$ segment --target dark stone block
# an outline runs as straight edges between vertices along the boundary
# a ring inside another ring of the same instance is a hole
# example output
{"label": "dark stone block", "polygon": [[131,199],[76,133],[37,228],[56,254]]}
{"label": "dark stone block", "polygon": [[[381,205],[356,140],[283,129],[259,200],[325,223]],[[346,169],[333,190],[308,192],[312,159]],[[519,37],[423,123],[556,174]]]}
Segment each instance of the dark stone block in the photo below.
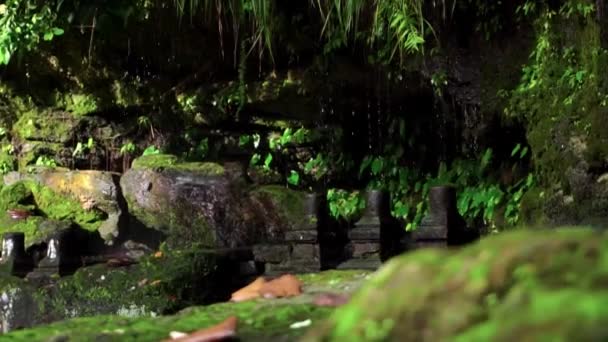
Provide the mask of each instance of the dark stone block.
{"label": "dark stone block", "polygon": [[361,227],[357,226],[349,231],[348,234],[349,239],[353,241],[379,241],[381,238],[381,226],[371,227]]}
{"label": "dark stone block", "polygon": [[4,233],[2,239],[2,250],[0,260],[0,273],[9,274],[14,276],[23,277],[34,268],[33,262],[32,258],[26,255],[24,247],[24,233]]}
{"label": "dark stone block", "polygon": [[287,231],[285,234],[285,239],[286,241],[295,242],[316,242],[318,237],[318,234],[316,229],[312,230],[305,230]]}
{"label": "dark stone block", "polygon": [[352,242],[351,245],[352,257],[357,258],[376,255],[380,261],[380,253],[381,247],[380,243],[374,242],[364,243],[360,243]]}
{"label": "dark stone block", "polygon": [[318,244],[294,244],[292,249],[291,260],[308,260],[316,262],[314,263],[319,263],[320,257],[320,252]]}
{"label": "dark stone block", "polygon": [[262,245],[257,245],[253,247],[254,260],[258,262],[273,263],[279,263],[289,259],[292,251],[291,245],[287,244],[264,244]]}

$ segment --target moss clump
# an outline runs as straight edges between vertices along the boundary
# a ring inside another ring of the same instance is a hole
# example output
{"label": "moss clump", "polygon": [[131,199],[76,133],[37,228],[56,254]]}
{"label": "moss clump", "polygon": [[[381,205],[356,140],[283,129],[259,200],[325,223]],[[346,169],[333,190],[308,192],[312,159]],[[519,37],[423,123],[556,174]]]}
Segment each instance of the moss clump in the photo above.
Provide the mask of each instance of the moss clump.
{"label": "moss clump", "polygon": [[318,332],[309,334],[307,341],[351,341],[386,340],[415,341],[423,340],[438,341],[455,339],[465,341],[504,340],[541,340],[546,337],[568,340],[572,338],[585,340],[606,339],[608,333],[604,328],[608,322],[608,295],[605,290],[608,279],[608,234],[580,228],[570,228],[554,231],[516,231],[485,239],[479,243],[458,251],[425,250],[401,256],[392,260],[373,276],[346,306],[339,308]]}
{"label": "moss clump", "polygon": [[79,121],[67,113],[46,111],[42,112],[36,110],[32,110],[23,114],[13,126],[12,130],[15,137],[22,141],[39,141],[41,142],[67,144],[72,138],[75,130],[78,125]]}
{"label": "moss clump", "polygon": [[63,96],[63,98],[58,101],[58,104],[66,110],[76,116],[84,116],[91,113],[97,111],[100,105],[99,103],[100,101],[94,96],[90,94],[81,94],[67,94]]}
{"label": "moss clump", "polygon": [[155,171],[177,171],[197,173],[212,176],[220,176],[224,174],[224,167],[218,164],[209,162],[180,162],[177,156],[165,154],[157,154],[155,155],[149,155],[140,157],[134,160],[132,166],[133,169],[151,169]]}
{"label": "moss clump", "polygon": [[25,218],[27,219],[14,220],[10,218],[2,212],[0,220],[0,234],[11,232],[21,232],[25,234],[25,246],[28,247],[32,244],[38,241],[43,240],[53,232],[48,232],[40,228],[40,225],[46,220],[42,217],[38,216],[32,216]]}
{"label": "moss clump", "polygon": [[34,208],[33,203],[33,194],[29,186],[25,183],[21,182],[18,182],[12,185],[3,187],[0,191],[0,210],[3,216],[8,209],[24,209],[28,210]]}

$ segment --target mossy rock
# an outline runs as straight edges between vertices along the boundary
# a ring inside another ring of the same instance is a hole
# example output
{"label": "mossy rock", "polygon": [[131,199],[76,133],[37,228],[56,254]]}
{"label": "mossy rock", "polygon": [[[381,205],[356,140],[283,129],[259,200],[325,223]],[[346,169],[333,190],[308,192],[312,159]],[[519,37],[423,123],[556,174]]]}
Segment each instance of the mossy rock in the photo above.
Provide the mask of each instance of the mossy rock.
{"label": "mossy rock", "polygon": [[64,112],[43,112],[31,111],[23,114],[13,126],[13,134],[19,141],[40,141],[54,143],[65,144],[73,139],[75,131],[81,121],[76,119],[68,113]]}
{"label": "mossy rock", "polygon": [[[221,256],[211,250],[198,249],[165,251],[142,258],[137,264],[118,267],[109,267],[104,264],[81,268],[73,275],[41,283],[9,277],[14,280],[0,283],[0,294],[16,288],[21,289],[20,295],[35,304],[28,320],[19,324],[29,326],[82,316],[113,314],[125,317],[154,316],[175,312],[190,305],[203,303],[218,290],[217,276],[218,272],[230,270],[218,268]],[[18,313],[20,307],[13,310]]]}
{"label": "mossy rock", "polygon": [[[189,332],[214,325],[234,315],[239,319],[237,330],[239,339],[243,341],[266,341],[270,340],[293,341],[302,336],[307,330],[312,329],[332,312],[334,308],[314,306],[312,303],[317,293],[340,293],[347,294],[356,290],[361,283],[369,277],[369,271],[330,271],[314,274],[299,275],[303,285],[304,294],[298,297],[268,300],[258,300],[236,303],[222,303],[188,308],[175,315],[155,318],[149,317],[132,318],[115,316],[103,316],[79,318],[26,330],[12,332],[3,336],[12,341],[47,341],[62,337],[67,338],[71,341],[88,341],[102,339],[110,341],[156,341],[167,339],[171,331]],[[311,320],[311,325],[300,328],[290,328],[293,323],[306,321]]]}
{"label": "mossy rock", "polygon": [[608,237],[607,233],[578,228],[567,228],[554,231],[517,231],[487,238],[474,245],[455,251],[428,249],[397,257],[383,266],[346,306],[339,308],[323,326],[308,335],[305,341],[480,341],[603,340],[608,338],[608,290]]}
{"label": "mossy rock", "polygon": [[[104,213],[94,208],[88,210],[83,208],[80,202],[59,194],[47,187],[33,181],[20,181],[4,187],[0,191],[0,233],[9,232],[25,232],[26,247],[46,236],[50,233],[40,226],[44,221],[51,220],[76,223],[80,227],[90,231],[96,231],[100,226],[105,218]],[[25,219],[12,220],[6,211],[11,209],[19,209],[29,211],[33,214]]]}
{"label": "mossy rock", "polygon": [[247,188],[241,173],[215,163],[181,163],[176,156],[159,154],[145,156],[135,160],[132,168],[123,175],[120,181],[123,194],[128,204],[129,212],[133,217],[133,221],[163,233],[170,245],[183,247],[193,243],[200,243],[210,246],[235,247],[255,244],[263,238],[264,217],[251,202],[247,196]]}
{"label": "mossy rock", "polygon": [[293,190],[281,185],[269,185],[257,187],[251,191],[251,197],[262,203],[268,216],[274,216],[276,220],[276,224],[280,226],[284,230],[295,230],[303,227],[310,226],[305,204],[307,193],[305,192]]}
{"label": "mossy rock", "polygon": [[220,176],[224,174],[224,168],[220,164],[209,162],[180,162],[177,156],[166,154],[154,154],[140,157],[134,160],[131,167],[136,170],[142,170],[147,169],[155,171],[176,171],[189,172],[211,176]]}
{"label": "mossy rock", "polygon": [[[70,218],[90,231],[98,229],[103,239],[107,241],[112,241],[117,237],[124,226],[122,222],[126,216],[123,212],[122,198],[120,194],[119,175],[111,172],[93,171],[76,171],[58,169],[47,169],[25,174],[14,172],[10,173],[3,178],[8,185],[20,181],[26,181],[35,184],[40,184],[40,188],[50,190],[51,195],[66,198],[70,202],[63,202],[69,210],[94,215],[91,222],[91,217],[76,217]],[[39,198],[36,202],[41,206],[43,198]],[[51,211],[57,212],[57,207]],[[74,205],[79,204],[79,208]]]}

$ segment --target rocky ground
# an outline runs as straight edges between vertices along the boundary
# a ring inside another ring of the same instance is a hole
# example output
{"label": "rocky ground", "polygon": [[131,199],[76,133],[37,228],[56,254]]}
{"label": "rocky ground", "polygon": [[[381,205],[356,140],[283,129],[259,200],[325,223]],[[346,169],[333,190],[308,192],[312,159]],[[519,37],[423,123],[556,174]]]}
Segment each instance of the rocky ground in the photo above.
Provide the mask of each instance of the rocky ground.
{"label": "rocky ground", "polygon": [[[303,283],[303,296],[279,299],[261,299],[236,303],[229,302],[189,308],[171,316],[130,318],[117,316],[84,317],[6,334],[3,339],[9,341],[159,341],[168,338],[171,331],[188,332],[212,326],[231,316],[238,317],[237,334],[242,341],[286,340],[325,341],[446,341],[517,341],[562,340],[598,341],[608,338],[608,238],[605,232],[576,227],[547,231],[517,231],[484,238],[478,243],[454,251],[431,249],[414,252],[394,258],[373,274],[360,271],[332,271],[298,276]],[[347,304],[337,309],[317,305],[318,294],[332,293],[348,295],[354,291],[354,295]]]}

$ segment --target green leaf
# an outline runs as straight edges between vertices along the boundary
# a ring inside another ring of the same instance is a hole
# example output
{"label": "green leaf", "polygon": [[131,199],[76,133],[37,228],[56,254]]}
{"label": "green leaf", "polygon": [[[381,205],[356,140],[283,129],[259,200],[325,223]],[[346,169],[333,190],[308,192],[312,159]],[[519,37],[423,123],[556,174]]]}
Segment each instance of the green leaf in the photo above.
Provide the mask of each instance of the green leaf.
{"label": "green leaf", "polygon": [[383,167],[383,159],[379,158],[375,158],[372,163],[371,166],[371,168],[372,174],[377,175],[382,171]]}
{"label": "green leaf", "polygon": [[273,158],[272,154],[268,153],[266,157],[264,163],[264,167],[265,169],[269,169],[272,162]]}
{"label": "green leaf", "polygon": [[261,156],[257,153],[253,154],[250,160],[250,165],[253,166],[257,165],[260,161],[261,160]]}
{"label": "green leaf", "polygon": [[45,41],[49,41],[52,40],[53,36],[54,36],[52,32],[48,32],[44,34],[43,38]]}
{"label": "green leaf", "polygon": [[52,29],[52,33],[56,36],[59,36],[64,34],[64,30],[60,28],[55,27]]}
{"label": "green leaf", "polygon": [[511,153],[511,157],[515,156],[515,155],[521,148],[521,144],[518,143],[513,149]]}
{"label": "green leaf", "polygon": [[300,180],[300,176],[298,172],[291,169],[289,177],[287,178],[287,182],[290,184],[297,186],[298,185]]}
{"label": "green leaf", "polygon": [[366,169],[371,165],[373,159],[369,156],[366,156],[363,160],[360,167],[359,172],[359,176],[361,176]]}

